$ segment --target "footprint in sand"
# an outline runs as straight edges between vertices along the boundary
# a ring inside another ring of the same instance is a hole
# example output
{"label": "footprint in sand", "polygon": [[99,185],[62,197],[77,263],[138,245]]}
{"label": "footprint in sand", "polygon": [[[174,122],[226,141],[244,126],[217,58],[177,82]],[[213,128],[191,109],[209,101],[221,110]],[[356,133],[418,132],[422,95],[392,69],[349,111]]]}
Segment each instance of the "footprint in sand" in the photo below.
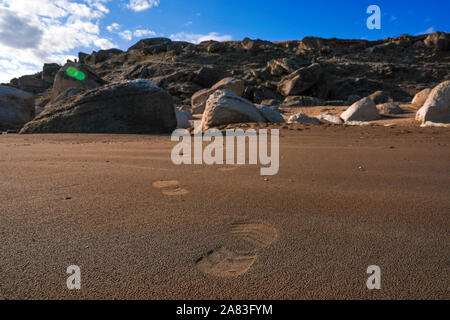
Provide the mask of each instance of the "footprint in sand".
{"label": "footprint in sand", "polygon": [[197,260],[197,268],[204,273],[207,274],[219,277],[232,277],[244,274],[253,264],[257,256],[250,254],[238,254],[220,246],[219,248],[212,250],[205,256]]}
{"label": "footprint in sand", "polygon": [[151,185],[156,188],[161,190],[164,195],[173,196],[184,195],[189,193],[189,191],[181,187],[179,181],[175,180],[164,181],[160,180],[161,181],[156,181]]}
{"label": "footprint in sand", "polygon": [[212,275],[219,277],[232,277],[241,275],[247,272],[256,260],[257,256],[256,251],[261,248],[267,247],[275,241],[278,237],[278,233],[276,229],[269,224],[257,221],[242,221],[230,224],[230,236],[239,237],[254,247],[254,250],[246,253],[236,253],[226,248],[222,247],[211,251],[206,255],[197,260],[197,268],[205,274]]}
{"label": "footprint in sand", "polygon": [[231,224],[231,234],[235,235],[241,238],[256,247],[267,247],[275,241],[278,237],[278,233],[276,229],[272,226],[266,223],[254,221],[242,221]]}

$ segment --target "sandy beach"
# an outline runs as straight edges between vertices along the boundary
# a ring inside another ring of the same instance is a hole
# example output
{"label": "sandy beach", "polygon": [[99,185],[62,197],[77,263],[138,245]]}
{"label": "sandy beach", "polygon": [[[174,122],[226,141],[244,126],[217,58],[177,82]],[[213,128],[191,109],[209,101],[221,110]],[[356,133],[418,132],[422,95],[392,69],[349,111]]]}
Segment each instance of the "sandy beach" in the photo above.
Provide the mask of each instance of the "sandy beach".
{"label": "sandy beach", "polygon": [[[388,127],[378,126],[356,127],[334,126],[274,125],[280,132],[280,170],[277,176],[264,177],[259,174],[259,166],[241,166],[173,165],[170,158],[170,150],[175,144],[168,135],[91,135],[73,134],[23,135],[9,134],[0,136],[0,299],[420,299],[448,299],[450,207],[449,179],[450,139],[448,128]],[[383,289],[370,291],[366,288],[367,268],[371,265],[381,266]],[[82,289],[70,291],[66,286],[66,268],[73,264],[81,267]],[[214,265],[221,260],[225,265]]]}

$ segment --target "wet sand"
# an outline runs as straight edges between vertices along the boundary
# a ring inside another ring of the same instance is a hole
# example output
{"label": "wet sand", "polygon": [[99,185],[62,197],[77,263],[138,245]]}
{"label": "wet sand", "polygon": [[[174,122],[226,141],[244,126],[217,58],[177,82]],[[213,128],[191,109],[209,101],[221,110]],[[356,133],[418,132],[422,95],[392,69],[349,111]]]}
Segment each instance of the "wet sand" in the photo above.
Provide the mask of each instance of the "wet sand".
{"label": "wet sand", "polygon": [[[322,299],[448,299],[450,239],[450,132],[447,128],[308,126],[284,125],[280,132],[280,170],[278,176],[260,177],[259,166],[242,166],[172,165],[170,152],[175,143],[167,136],[115,135],[1,135],[0,141],[0,299]],[[69,291],[66,287],[66,267],[74,264],[81,267],[82,290]],[[369,291],[366,287],[368,265],[379,265],[382,273],[382,290]]]}

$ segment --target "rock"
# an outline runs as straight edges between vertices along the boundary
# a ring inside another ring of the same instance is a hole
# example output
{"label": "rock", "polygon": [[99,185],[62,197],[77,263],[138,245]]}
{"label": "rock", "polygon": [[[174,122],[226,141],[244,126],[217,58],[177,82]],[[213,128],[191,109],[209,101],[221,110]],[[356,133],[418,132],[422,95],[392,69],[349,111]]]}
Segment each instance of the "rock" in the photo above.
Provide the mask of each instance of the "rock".
{"label": "rock", "polygon": [[193,119],[191,115],[188,112],[182,111],[177,108],[175,108],[175,110],[177,121],[177,128],[182,128],[186,129],[191,127],[189,120],[191,120]]}
{"label": "rock", "polygon": [[438,31],[436,32],[428,35],[424,42],[427,47],[432,48],[438,51],[449,51],[450,49],[450,38],[447,34],[443,32]]}
{"label": "rock", "polygon": [[270,106],[262,105],[255,105],[256,107],[268,122],[277,123],[284,123],[285,121],[284,119],[279,111],[269,107]]}
{"label": "rock", "polygon": [[273,76],[280,76],[293,73],[297,68],[298,70],[298,66],[293,60],[286,58],[282,58],[284,59],[276,59],[272,60],[267,63],[267,69],[269,73]]}
{"label": "rock", "polygon": [[171,96],[166,92],[148,80],[134,80],[114,83],[86,91],[76,96],[71,95],[47,106],[43,112],[32,121],[27,123],[20,133],[170,133],[177,127],[177,120]]}
{"label": "rock", "polygon": [[313,97],[305,96],[288,96],[284,101],[282,106],[285,107],[297,107],[314,106],[318,106],[325,105],[325,101],[321,99]]}
{"label": "rock", "polygon": [[207,101],[205,111],[204,110],[201,126],[203,130],[204,130],[210,127],[234,123],[257,122],[266,122],[265,118],[263,117],[254,104],[247,100],[240,97],[232,92],[225,90],[217,90],[212,94],[210,95]]}
{"label": "rock", "polygon": [[309,50],[322,50],[324,47],[324,40],[323,38],[313,37],[304,37],[302,41],[300,42],[299,49],[308,51]]}
{"label": "rock", "polygon": [[297,114],[295,114],[290,117],[289,118],[287,122],[288,123],[311,124],[321,124],[321,122],[316,118],[310,117],[305,114],[299,113]]}
{"label": "rock", "polygon": [[375,92],[369,96],[367,97],[370,98],[376,104],[381,104],[389,102],[392,102],[392,98],[390,98],[389,94],[384,91],[377,91]]}
{"label": "rock", "polygon": [[18,78],[17,81],[17,87],[22,90],[28,92],[35,94],[41,93],[42,92],[46,90],[51,84],[50,84],[46,82],[41,78],[41,74],[37,74],[33,75],[26,75]]}
{"label": "rock", "polygon": [[43,67],[43,69],[41,77],[43,81],[48,83],[51,85],[53,84],[56,73],[58,72],[61,67],[59,64],[53,63],[45,63]]}
{"label": "rock", "polygon": [[265,41],[258,39],[254,40],[247,38],[243,38],[245,39],[241,42],[242,48],[243,48],[248,51],[255,53],[259,51],[261,51],[265,49],[265,47],[271,47],[272,45],[272,43],[267,41]]}
{"label": "rock", "polygon": [[412,104],[418,107],[422,107],[427,99],[432,90],[431,88],[426,88],[415,95],[411,103]]}
{"label": "rock", "polygon": [[349,105],[349,106],[360,100],[361,100],[362,97],[358,95],[354,94],[350,95],[347,98],[345,105]]}
{"label": "rock", "polygon": [[199,113],[203,113],[205,109],[206,102],[211,94],[218,90],[225,90],[230,91],[238,96],[242,96],[244,92],[245,88],[245,84],[242,80],[230,77],[223,79],[219,82],[209,89],[204,89],[197,92],[192,95],[191,99],[191,103],[194,114]]}
{"label": "rock", "polygon": [[299,95],[314,86],[317,82],[323,78],[324,72],[322,68],[319,64],[315,63],[307,67],[302,68],[292,73],[281,81],[278,86],[278,91],[285,96],[292,96]]}
{"label": "rock", "polygon": [[337,124],[342,124],[344,123],[342,119],[331,114],[323,114],[316,117],[317,119],[325,121],[330,123]]}
{"label": "rock", "polygon": [[193,80],[195,83],[199,84],[204,87],[209,88],[219,81],[221,76],[221,72],[217,71],[217,69],[209,67],[202,67],[198,72],[197,70],[196,75]]}
{"label": "rock", "polygon": [[35,115],[34,98],[32,94],[13,87],[0,85],[0,130],[16,130],[21,128],[27,122],[33,119]]}
{"label": "rock", "polygon": [[133,50],[144,49],[148,47],[150,47],[154,45],[162,45],[166,46],[171,44],[172,42],[170,39],[166,38],[149,38],[147,39],[143,39],[139,41],[128,49],[128,51]]}
{"label": "rock", "polygon": [[[57,72],[53,85],[52,94],[52,101],[56,99],[59,95],[67,89],[76,87],[84,89],[93,89],[105,84],[105,81],[102,79],[90,68],[87,65],[68,62]],[[69,76],[70,71],[75,69],[82,73],[81,74],[78,79],[72,76]]]}
{"label": "rock", "polygon": [[379,112],[375,104],[372,99],[367,97],[362,99],[350,106],[347,110],[342,113],[340,117],[346,122],[353,121],[368,121],[375,120],[380,118]]}
{"label": "rock", "polygon": [[424,122],[426,123],[421,124],[421,127],[433,127],[448,128],[450,127],[450,123],[437,123],[429,121]]}
{"label": "rock", "polygon": [[391,102],[387,102],[389,103],[380,104],[376,106],[379,111],[380,114],[385,115],[401,114],[404,112],[402,108],[401,109],[398,103]]}
{"label": "rock", "polygon": [[373,125],[369,122],[363,121],[349,121],[345,122],[346,125],[353,126],[366,126]]}
{"label": "rock", "polygon": [[416,114],[416,120],[424,122],[445,123],[450,123],[450,81],[445,81],[440,84],[433,89],[429,95],[424,105],[420,108]]}
{"label": "rock", "polygon": [[82,57],[84,62],[80,61],[82,60],[80,59],[79,63],[94,64],[103,62],[123,52],[122,50],[113,48],[112,49],[102,50],[98,51],[98,52],[94,51],[91,55],[85,56]]}

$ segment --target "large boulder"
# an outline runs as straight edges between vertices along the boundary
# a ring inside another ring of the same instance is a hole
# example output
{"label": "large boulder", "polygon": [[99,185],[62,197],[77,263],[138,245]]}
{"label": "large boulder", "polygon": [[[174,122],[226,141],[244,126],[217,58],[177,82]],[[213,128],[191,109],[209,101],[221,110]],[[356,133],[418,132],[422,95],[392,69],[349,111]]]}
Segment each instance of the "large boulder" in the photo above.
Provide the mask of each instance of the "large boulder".
{"label": "large boulder", "polygon": [[[101,87],[81,92],[77,95],[69,94],[65,98],[61,98],[47,106],[43,112],[32,121],[27,123],[20,133],[170,133],[177,127],[177,120],[172,99],[168,93],[148,80],[135,80],[109,84]],[[67,89],[73,92],[75,89]]]}
{"label": "large boulder", "polygon": [[43,67],[43,69],[41,77],[43,81],[50,84],[50,85],[53,84],[56,73],[58,72],[61,67],[59,64],[55,63],[45,63]]}
{"label": "large boulder", "polygon": [[434,88],[429,95],[425,103],[422,108],[420,108],[416,114],[416,120],[424,122],[443,123],[450,123],[450,81],[445,81]]}
{"label": "large boulder", "polygon": [[223,79],[217,83],[209,89],[204,89],[197,92],[192,95],[191,100],[192,109],[194,114],[199,113],[203,113],[206,106],[206,102],[211,94],[218,90],[226,90],[231,92],[239,96],[243,95],[245,88],[245,84],[243,80],[238,79],[229,77]]}
{"label": "large boulder", "polygon": [[197,71],[195,76],[193,80],[195,83],[199,84],[204,87],[208,88],[212,86],[220,80],[222,73],[220,72],[216,69],[212,67],[205,66],[200,68],[201,69]]}
{"label": "large boulder", "polygon": [[266,122],[266,120],[253,103],[226,90],[218,90],[209,96],[206,104],[206,108],[203,116],[201,125],[203,130],[204,130],[210,127],[234,123],[257,122]]}
{"label": "large boulder", "polygon": [[267,63],[267,69],[269,73],[273,76],[281,76],[286,74],[290,74],[295,71],[298,67],[297,63],[291,59],[287,58],[282,58],[284,59],[275,59],[268,62]]}
{"label": "large boulder", "polygon": [[[53,84],[52,93],[52,100],[54,100],[63,92],[69,88],[74,88],[91,89],[99,87],[107,83],[102,79],[89,67],[87,65],[74,63],[75,62],[67,62],[57,73]],[[77,71],[77,75],[73,73]]]}
{"label": "large boulder", "polygon": [[367,97],[358,101],[352,105],[345,111],[340,116],[345,122],[354,121],[368,121],[375,120],[380,118],[379,112],[373,100]]}
{"label": "large boulder", "polygon": [[291,96],[300,95],[312,87],[321,80],[323,80],[324,72],[320,64],[315,63],[307,67],[302,68],[294,72],[287,76],[279,83],[278,87],[278,91],[285,96]]}
{"label": "large boulder", "polygon": [[438,31],[436,32],[428,35],[424,42],[427,47],[434,49],[438,51],[446,51],[450,50],[450,38],[447,34],[443,32]]}
{"label": "large boulder", "polygon": [[426,88],[415,95],[411,103],[412,104],[418,107],[422,107],[427,99],[432,90],[431,88]]}
{"label": "large boulder", "polygon": [[35,115],[34,96],[30,93],[12,87],[0,85],[0,130],[16,130],[21,128],[27,122],[33,119]]}

